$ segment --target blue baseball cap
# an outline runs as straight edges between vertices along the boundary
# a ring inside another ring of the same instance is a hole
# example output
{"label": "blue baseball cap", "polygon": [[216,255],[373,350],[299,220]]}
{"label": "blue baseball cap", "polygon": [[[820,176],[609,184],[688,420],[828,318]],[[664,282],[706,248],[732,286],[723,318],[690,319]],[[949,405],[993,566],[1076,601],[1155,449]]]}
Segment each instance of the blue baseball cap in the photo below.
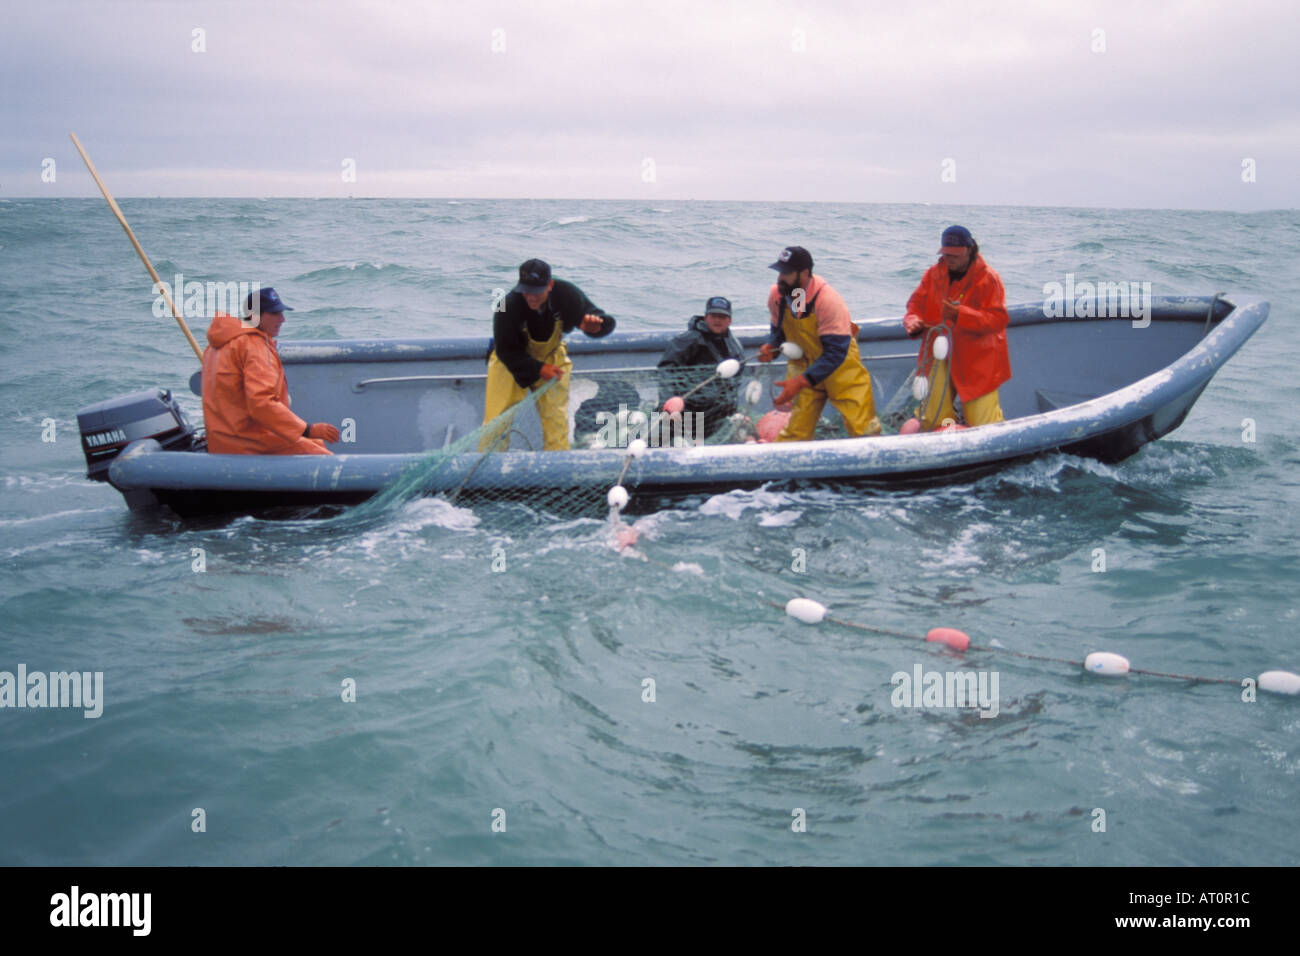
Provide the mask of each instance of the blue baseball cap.
{"label": "blue baseball cap", "polygon": [[975,246],[974,240],[970,232],[965,226],[953,225],[942,231],[941,244],[940,254],[944,248],[967,248]]}
{"label": "blue baseball cap", "polygon": [[[269,313],[281,313],[285,311],[293,311],[293,309],[284,304],[277,292],[271,287],[261,288],[259,294],[259,301],[258,314]],[[250,293],[245,302],[245,312],[252,314],[252,297]]]}
{"label": "blue baseball cap", "polygon": [[732,314],[730,301],[726,298],[721,296],[716,296],[709,298],[706,302],[705,311],[705,315],[714,315],[712,314],[724,315],[730,318]]}

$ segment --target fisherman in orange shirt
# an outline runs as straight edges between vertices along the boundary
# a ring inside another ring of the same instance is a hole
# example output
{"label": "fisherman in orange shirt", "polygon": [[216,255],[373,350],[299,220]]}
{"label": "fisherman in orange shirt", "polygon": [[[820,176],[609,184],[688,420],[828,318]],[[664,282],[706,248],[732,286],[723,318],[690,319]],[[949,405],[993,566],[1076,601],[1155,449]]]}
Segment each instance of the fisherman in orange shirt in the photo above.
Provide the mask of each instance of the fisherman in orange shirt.
{"label": "fisherman in orange shirt", "polygon": [[950,357],[936,361],[933,355],[934,335],[928,336],[923,346],[923,369],[933,383],[920,414],[922,429],[931,430],[958,419],[952,393],[960,398],[965,426],[987,425],[1004,420],[997,389],[1012,377],[1005,332],[1009,322],[1004,288],[999,276],[986,264],[970,231],[958,224],[943,230],[939,261],[928,269],[908,302],[903,326],[910,337],[932,328],[950,337]]}
{"label": "fisherman in orange shirt", "polygon": [[341,435],[335,426],[325,423],[308,424],[291,411],[286,379],[275,342],[284,321],[284,310],[292,311],[272,288],[261,289],[257,309],[250,294],[244,305],[249,317],[241,319],[218,311],[207,333],[208,347],[204,352],[202,366],[202,397],[208,452],[218,454],[330,455],[323,442],[337,442]]}

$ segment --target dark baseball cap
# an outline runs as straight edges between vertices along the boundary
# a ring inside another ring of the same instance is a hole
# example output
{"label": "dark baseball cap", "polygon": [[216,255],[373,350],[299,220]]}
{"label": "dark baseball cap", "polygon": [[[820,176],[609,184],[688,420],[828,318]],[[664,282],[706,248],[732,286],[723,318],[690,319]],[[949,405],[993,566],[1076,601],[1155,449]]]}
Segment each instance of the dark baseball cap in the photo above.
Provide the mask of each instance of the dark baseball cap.
{"label": "dark baseball cap", "polygon": [[792,246],[784,248],[777,261],[769,266],[780,273],[797,272],[807,269],[811,270],[813,266],[813,260],[809,252],[801,246]]}
{"label": "dark baseball cap", "polygon": [[720,314],[728,317],[732,317],[731,304],[727,298],[720,296],[715,296],[710,298],[706,302],[705,311],[705,315]]}
{"label": "dark baseball cap", "polygon": [[[291,307],[285,305],[273,287],[267,287],[259,290],[259,297],[258,314],[271,313],[281,313],[285,311],[294,311]],[[252,303],[253,297],[251,292],[244,303],[245,311],[251,314],[253,307]]]}
{"label": "dark baseball cap", "polygon": [[519,267],[519,281],[512,291],[530,294],[539,294],[546,291],[552,279],[551,268],[548,263],[539,259],[529,259]]}
{"label": "dark baseball cap", "polygon": [[958,225],[952,225],[942,232],[940,253],[946,248],[974,247],[974,240],[970,232],[966,227]]}

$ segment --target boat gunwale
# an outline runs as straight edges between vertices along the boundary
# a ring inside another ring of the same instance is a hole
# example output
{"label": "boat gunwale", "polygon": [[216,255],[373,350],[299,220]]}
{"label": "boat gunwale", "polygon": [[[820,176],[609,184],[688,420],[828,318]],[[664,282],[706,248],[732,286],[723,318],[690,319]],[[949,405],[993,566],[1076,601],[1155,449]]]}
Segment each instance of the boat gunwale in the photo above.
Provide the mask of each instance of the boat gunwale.
{"label": "boat gunwale", "polygon": [[[1119,389],[1079,403],[974,429],[802,442],[647,449],[629,468],[626,484],[658,487],[707,483],[853,479],[903,482],[925,472],[973,467],[1045,453],[1102,436],[1147,418],[1189,393],[1197,394],[1268,317],[1269,303],[1257,297],[1240,297],[1213,329],[1174,362]],[[110,480],[120,490],[151,488],[223,491],[286,491],[359,492],[379,490],[430,452],[318,456],[195,455],[155,457],[144,443],[129,447],[110,467]],[[573,487],[575,475],[599,474],[606,467],[620,468],[625,452],[618,448],[559,452],[505,451],[483,460],[477,452],[455,456],[442,471],[448,487],[457,487],[468,475],[467,490]],[[1198,297],[1203,311],[1213,299]]]}
{"label": "boat gunwale", "polygon": [[[284,365],[473,359],[487,360],[490,336],[456,336],[383,339],[324,339],[280,340],[279,354]],[[617,331],[598,338],[574,334],[564,340],[569,355],[601,354],[611,352],[662,352],[671,339],[683,333],[681,328],[649,330]],[[1205,322],[1211,302],[1216,303],[1216,324],[1232,312],[1236,306],[1230,298],[1207,296],[1152,296],[1149,302],[1152,322]],[[1132,316],[1090,316],[1068,317],[1047,315],[1049,300],[1038,303],[1020,303],[1007,307],[1012,327],[1065,322],[1102,321],[1133,322]],[[902,333],[902,317],[877,317],[858,320],[858,342],[915,342]],[[767,327],[762,325],[732,326],[732,331],[742,346],[752,349],[768,339]]]}

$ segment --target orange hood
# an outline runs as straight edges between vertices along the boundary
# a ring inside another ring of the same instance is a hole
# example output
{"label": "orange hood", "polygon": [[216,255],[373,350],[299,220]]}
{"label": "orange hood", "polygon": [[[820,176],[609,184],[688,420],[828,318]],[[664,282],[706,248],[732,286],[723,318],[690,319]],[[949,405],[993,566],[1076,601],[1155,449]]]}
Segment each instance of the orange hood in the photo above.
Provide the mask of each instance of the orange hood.
{"label": "orange hood", "polygon": [[206,335],[208,343],[215,348],[221,348],[240,335],[253,334],[259,333],[257,328],[243,325],[238,318],[218,311],[214,316]]}

